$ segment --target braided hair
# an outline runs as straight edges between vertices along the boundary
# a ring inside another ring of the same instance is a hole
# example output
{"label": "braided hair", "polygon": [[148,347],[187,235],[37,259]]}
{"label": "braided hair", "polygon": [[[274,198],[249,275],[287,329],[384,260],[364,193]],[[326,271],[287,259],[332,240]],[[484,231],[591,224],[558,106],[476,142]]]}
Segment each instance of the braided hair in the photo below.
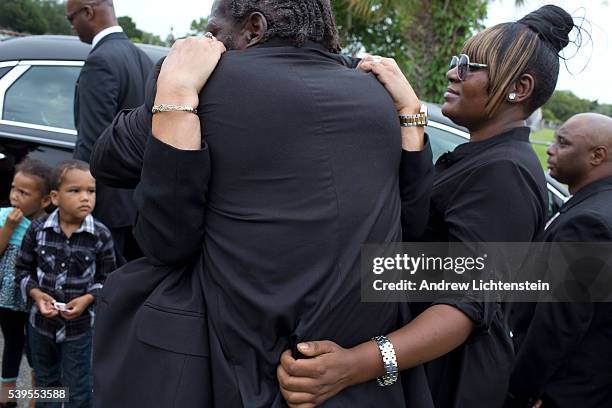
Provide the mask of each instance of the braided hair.
{"label": "braided hair", "polygon": [[340,53],[339,39],[330,0],[229,0],[229,6],[230,13],[236,21],[241,22],[253,12],[258,12],[264,15],[268,24],[268,29],[262,41],[275,37],[292,39],[295,45],[299,47],[309,40],[322,44],[329,52]]}

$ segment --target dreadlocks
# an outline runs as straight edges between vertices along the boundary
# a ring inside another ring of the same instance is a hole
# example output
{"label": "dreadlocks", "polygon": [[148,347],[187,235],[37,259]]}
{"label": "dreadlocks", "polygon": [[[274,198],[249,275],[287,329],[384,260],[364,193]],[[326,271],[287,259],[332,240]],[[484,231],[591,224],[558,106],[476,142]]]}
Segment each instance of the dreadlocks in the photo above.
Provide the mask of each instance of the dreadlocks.
{"label": "dreadlocks", "polygon": [[265,16],[268,24],[268,29],[262,41],[265,41],[273,37],[292,38],[296,46],[303,46],[306,41],[310,40],[321,44],[327,48],[330,52],[339,53],[340,49],[338,34],[332,9],[329,0],[229,0],[230,13],[236,21],[242,21],[253,12],[259,12]]}

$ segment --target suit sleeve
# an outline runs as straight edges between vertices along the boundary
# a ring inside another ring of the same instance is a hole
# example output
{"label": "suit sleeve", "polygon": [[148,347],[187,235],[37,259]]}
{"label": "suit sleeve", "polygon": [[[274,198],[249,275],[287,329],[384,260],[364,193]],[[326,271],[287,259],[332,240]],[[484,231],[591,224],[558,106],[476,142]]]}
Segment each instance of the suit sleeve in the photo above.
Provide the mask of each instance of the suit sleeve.
{"label": "suit sleeve", "polygon": [[160,60],[151,72],[146,84],[145,103],[138,108],[119,112],[110,125],[102,133],[95,144],[91,159],[92,173],[97,180],[112,187],[133,189],[139,183],[142,169],[146,142],[151,129],[152,116],[151,111],[156,96],[156,83],[163,60]]}
{"label": "suit sleeve", "polygon": [[89,58],[83,68],[79,80],[78,88],[79,98],[79,104],[77,122],[78,135],[74,153],[75,158],[89,163],[95,142],[113,119],[118,109],[118,99],[120,91],[120,84],[108,61],[101,57],[93,55]]}
{"label": "suit sleeve", "polygon": [[[594,316],[594,304],[589,302],[576,303],[538,303],[535,308],[534,315],[517,357],[510,383],[510,393],[518,398],[537,397],[541,395],[544,386],[566,361],[569,354],[582,341],[590,326]],[[606,242],[612,240],[610,234],[611,228],[596,214],[584,213],[572,218],[570,222],[561,225],[553,238],[553,242]],[[563,246],[565,262],[574,263],[573,268],[584,271],[590,261],[584,258],[579,246],[572,252],[572,245]],[[557,270],[555,266],[557,259],[550,259],[552,274]]]}
{"label": "suit sleeve", "polygon": [[135,191],[135,198],[138,214],[134,234],[147,259],[154,265],[170,265],[183,264],[201,253],[204,230],[206,199],[210,174],[210,162],[209,151],[206,146],[200,150],[180,150],[166,144],[151,136],[148,140],[145,150],[141,180]]}
{"label": "suit sleeve", "polygon": [[433,155],[428,137],[426,135],[426,144],[423,150],[419,151],[410,151],[402,150],[399,181],[400,183],[400,193],[402,209],[401,214],[402,233],[404,242],[414,241],[421,237],[424,231],[428,221],[430,201],[434,178]]}
{"label": "suit sleeve", "polygon": [[[525,174],[512,161],[497,161],[477,169],[465,179],[455,195],[450,198],[445,217],[448,227],[449,241],[470,243],[487,242],[531,242],[539,231],[539,225],[543,225],[544,215],[539,200],[531,188]],[[434,304],[447,304],[458,308],[472,320],[475,326],[474,336],[486,333],[490,327],[494,317],[497,303],[471,299],[468,295],[465,299],[449,298],[440,299]],[[507,266],[502,265],[504,271],[508,272]]]}

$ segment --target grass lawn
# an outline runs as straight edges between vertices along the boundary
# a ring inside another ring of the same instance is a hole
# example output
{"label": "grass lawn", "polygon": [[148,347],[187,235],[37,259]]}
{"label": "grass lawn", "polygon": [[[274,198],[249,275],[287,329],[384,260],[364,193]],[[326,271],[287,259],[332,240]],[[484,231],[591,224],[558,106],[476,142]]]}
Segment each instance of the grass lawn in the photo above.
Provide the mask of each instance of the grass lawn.
{"label": "grass lawn", "polygon": [[547,159],[548,157],[546,153],[547,146],[538,144],[533,144],[532,142],[532,146],[536,153],[544,170],[547,171]]}
{"label": "grass lawn", "polygon": [[[554,138],[554,130],[545,128],[540,130],[536,132],[532,132],[530,138],[532,142],[540,142],[538,143],[531,143],[541,163],[544,170],[547,170],[547,164],[546,166],[547,156],[546,151],[548,146],[546,145],[552,142]],[[542,142],[547,143],[542,145]]]}
{"label": "grass lawn", "polygon": [[535,141],[552,142],[554,138],[554,130],[552,129],[545,128],[538,131],[534,132],[531,133],[530,140]]}

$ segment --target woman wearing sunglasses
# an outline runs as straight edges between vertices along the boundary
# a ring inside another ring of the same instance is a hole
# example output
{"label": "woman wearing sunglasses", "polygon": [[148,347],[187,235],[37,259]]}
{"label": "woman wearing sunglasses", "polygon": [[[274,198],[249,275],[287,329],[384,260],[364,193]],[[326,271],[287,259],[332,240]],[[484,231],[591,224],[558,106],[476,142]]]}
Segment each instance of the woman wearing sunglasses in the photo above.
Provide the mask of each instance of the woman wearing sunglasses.
{"label": "woman wearing sunglasses", "polygon": [[[432,193],[429,220],[423,241],[452,242],[531,242],[542,232],[546,221],[547,196],[545,176],[530,143],[526,119],[549,99],[555,88],[559,70],[559,53],[569,42],[568,36],[574,25],[571,16],[557,6],[545,6],[516,22],[504,23],[485,30],[468,40],[459,56],[452,57],[447,76],[450,85],[444,95],[443,113],[456,123],[469,129],[471,137],[469,142],[442,156],[436,164],[436,176]],[[378,379],[379,385],[397,386],[397,372],[425,363],[432,403],[437,408],[501,407],[504,401],[513,359],[513,349],[500,303],[471,301],[464,298],[448,298],[424,305],[411,305],[412,314],[417,316],[398,330],[357,346],[345,348],[328,341],[312,341],[298,346],[299,352],[311,358],[294,360],[290,353],[283,354],[278,371],[279,384],[290,407],[310,407],[319,405],[343,389],[357,383]],[[361,69],[375,73],[396,101],[407,100],[402,106],[415,106],[415,96],[407,81],[396,80],[402,75],[394,60],[369,57],[361,65]]]}

